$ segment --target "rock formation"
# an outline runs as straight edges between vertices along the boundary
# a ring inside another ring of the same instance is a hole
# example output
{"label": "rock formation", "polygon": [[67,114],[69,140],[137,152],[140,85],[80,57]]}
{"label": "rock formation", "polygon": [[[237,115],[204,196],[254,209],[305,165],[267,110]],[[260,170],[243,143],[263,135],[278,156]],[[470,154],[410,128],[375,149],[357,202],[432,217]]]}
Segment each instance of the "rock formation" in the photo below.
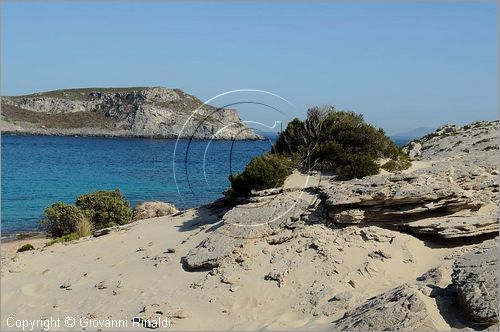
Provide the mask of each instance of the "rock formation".
{"label": "rock formation", "polygon": [[95,88],[59,90],[22,96],[2,97],[2,111],[1,128],[3,132],[51,135],[121,136],[167,138],[178,138],[213,139],[258,139],[262,138],[245,126],[234,109],[220,109],[204,104],[198,99],[178,89],[137,87],[139,88]]}
{"label": "rock formation", "polygon": [[134,208],[133,217],[133,221],[152,218],[164,216],[173,214],[179,212],[176,207],[172,204],[166,202],[154,201],[146,202],[140,203]]}
{"label": "rock formation", "polygon": [[226,213],[222,220],[222,225],[218,227],[216,232],[212,232],[209,236],[188,254],[185,261],[188,268],[193,269],[204,267],[205,268],[214,268],[219,266],[225,261],[227,257],[231,256],[236,248],[241,248],[249,241],[270,236],[281,232],[284,227],[297,227],[297,222],[304,210],[309,204],[310,195],[305,194],[298,197],[293,194],[282,194],[270,196],[256,203],[251,203],[237,206]]}
{"label": "rock formation", "polygon": [[405,149],[415,156],[414,168],[398,174],[382,174],[349,181],[324,183],[320,189],[320,193],[329,218],[335,224],[375,223],[416,233],[434,235],[445,238],[459,238],[498,233],[498,184],[498,121],[480,122],[460,128],[455,126],[445,126],[419,140],[418,155],[415,151],[416,143],[412,141]]}
{"label": "rock formation", "polygon": [[434,328],[431,320],[430,309],[427,304],[428,300],[420,291],[416,286],[406,284],[367,300],[365,303],[347,312],[344,317],[333,324],[332,330],[363,331],[388,331],[401,330],[410,331],[432,326]]}

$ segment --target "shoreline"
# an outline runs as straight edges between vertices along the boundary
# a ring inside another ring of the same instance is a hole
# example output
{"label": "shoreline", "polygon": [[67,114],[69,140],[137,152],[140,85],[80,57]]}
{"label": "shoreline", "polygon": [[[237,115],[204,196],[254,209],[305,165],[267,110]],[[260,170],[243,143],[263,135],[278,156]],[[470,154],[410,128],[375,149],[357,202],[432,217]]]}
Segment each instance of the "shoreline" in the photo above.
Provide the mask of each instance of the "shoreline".
{"label": "shoreline", "polygon": [[10,233],[6,233],[2,232],[2,234],[0,238],[1,243],[15,242],[18,241],[35,238],[43,237],[48,238],[48,234],[46,232],[40,231],[15,231],[17,232]]}
{"label": "shoreline", "polygon": [[214,140],[219,141],[247,141],[251,142],[256,141],[264,141],[269,139],[267,137],[259,135],[260,138],[231,139],[223,138],[213,138],[187,137],[183,136],[183,137],[163,135],[143,135],[137,134],[103,133],[82,133],[74,132],[62,133],[31,131],[22,131],[0,130],[0,135],[15,136],[33,136],[56,137],[95,138],[113,138],[136,139],[168,140],[197,141],[210,141]]}
{"label": "shoreline", "polygon": [[1,250],[1,255],[2,260],[6,259],[11,258],[17,254],[17,250],[21,247],[26,244],[31,244],[36,249],[33,251],[42,249],[45,245],[50,239],[46,235],[42,234],[37,234],[39,235],[35,235],[23,238],[14,238],[6,240],[5,238],[1,238],[0,246]]}
{"label": "shoreline", "polygon": [[[44,239],[48,241],[54,239],[46,232],[38,230],[27,230],[25,231],[16,231],[11,233],[1,232],[0,243],[3,250],[3,245],[9,243],[17,243],[24,244],[31,239],[33,240]],[[171,215],[160,217],[154,217],[154,218],[175,217],[181,215],[191,210],[195,211],[204,210],[212,210],[217,211],[225,208],[225,197],[223,196],[209,203],[195,206],[184,209],[180,209],[178,212]],[[112,226],[107,228],[114,230],[117,227],[123,227],[125,228],[137,226],[140,222],[153,218],[151,218],[142,219],[134,220],[126,224],[119,226]],[[91,235],[90,238],[95,238],[100,237]]]}

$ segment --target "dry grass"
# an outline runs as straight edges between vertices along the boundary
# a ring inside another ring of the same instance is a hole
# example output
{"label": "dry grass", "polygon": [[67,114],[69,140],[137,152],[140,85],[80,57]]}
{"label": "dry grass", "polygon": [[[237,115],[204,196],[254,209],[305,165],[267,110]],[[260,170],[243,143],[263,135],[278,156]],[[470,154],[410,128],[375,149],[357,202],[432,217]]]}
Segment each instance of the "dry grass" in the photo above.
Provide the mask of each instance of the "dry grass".
{"label": "dry grass", "polygon": [[96,92],[99,93],[126,93],[135,92],[143,90],[150,89],[147,87],[127,87],[123,88],[88,88],[66,89],[56,90],[43,92],[20,96],[11,96],[14,98],[20,98],[29,97],[27,98],[40,97],[63,98],[71,100],[90,100],[93,98],[89,95]]}
{"label": "dry grass", "polygon": [[85,127],[96,128],[112,128],[116,120],[110,118],[101,113],[93,112],[77,112],[53,114],[32,111],[9,105],[3,104],[1,109],[3,118],[10,122],[27,122],[35,124],[41,127],[50,128],[81,128]]}
{"label": "dry grass", "polygon": [[84,218],[76,222],[75,227],[76,232],[80,237],[84,237],[88,236],[92,234],[93,226],[92,222],[91,222],[86,218]]}

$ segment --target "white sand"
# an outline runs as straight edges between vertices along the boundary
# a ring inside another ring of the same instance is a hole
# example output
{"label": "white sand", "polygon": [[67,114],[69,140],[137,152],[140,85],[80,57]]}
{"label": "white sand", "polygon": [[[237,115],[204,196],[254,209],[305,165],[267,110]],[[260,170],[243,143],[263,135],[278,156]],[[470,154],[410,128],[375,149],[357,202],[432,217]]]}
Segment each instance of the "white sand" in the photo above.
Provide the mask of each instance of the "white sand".
{"label": "white sand", "polygon": [[[16,254],[11,251],[3,260],[2,273],[2,329],[6,329],[6,318],[11,316],[17,319],[37,319],[41,317],[92,317],[98,319],[131,319],[146,305],[168,301],[171,306],[181,307],[190,314],[188,318],[174,320],[173,330],[200,330],[309,329],[322,328],[329,322],[342,316],[342,311],[331,316],[313,315],[314,310],[306,295],[324,285],[331,287],[337,293],[345,290],[352,291],[360,301],[406,282],[411,282],[430,268],[440,265],[451,249],[433,249],[412,236],[385,230],[380,231],[394,237],[392,242],[363,241],[359,235],[360,228],[354,227],[341,230],[333,230],[322,225],[310,225],[302,236],[280,245],[269,245],[263,238],[247,246],[242,253],[245,259],[243,264],[230,264],[213,277],[206,271],[187,272],[183,268],[180,259],[201,241],[217,218],[206,209],[192,209],[179,216],[157,218],[136,222],[123,230],[97,238],[83,239],[67,245],[58,244],[31,252]],[[338,263],[325,260],[314,250],[297,251],[309,239],[317,239]],[[288,271],[285,287],[278,287],[276,282],[264,280],[264,276],[273,269]],[[379,248],[393,257],[384,261],[371,259],[366,255]],[[445,329],[449,328],[438,314],[435,326]],[[234,285],[221,282],[221,276],[227,277]],[[70,284],[70,291],[59,287],[65,283]],[[99,289],[95,286],[102,282],[106,288]],[[356,289],[349,284],[350,279],[356,283]],[[175,249],[175,253],[164,253],[170,248]],[[276,262],[269,262],[274,255]],[[134,330],[129,321],[129,330]]]}

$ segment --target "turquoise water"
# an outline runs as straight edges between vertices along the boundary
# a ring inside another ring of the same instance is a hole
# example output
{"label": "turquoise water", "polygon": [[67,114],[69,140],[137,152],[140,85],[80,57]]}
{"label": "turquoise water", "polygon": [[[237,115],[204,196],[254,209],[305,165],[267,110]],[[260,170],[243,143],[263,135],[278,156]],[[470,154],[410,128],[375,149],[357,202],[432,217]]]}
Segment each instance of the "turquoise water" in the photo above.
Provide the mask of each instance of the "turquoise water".
{"label": "turquoise water", "polygon": [[[2,146],[1,209],[2,236],[15,232],[36,230],[44,208],[57,201],[72,203],[78,195],[98,190],[120,188],[133,206],[142,201],[159,200],[171,202],[181,208],[193,207],[210,202],[222,196],[222,192],[229,187],[228,174],[242,171],[251,158],[269,150],[271,146],[270,141],[238,141],[233,143],[229,141],[179,141],[175,155],[175,174],[173,158],[176,140],[160,140],[115,138],[70,137],[17,136],[2,135]],[[270,136],[271,141],[276,137]]]}

